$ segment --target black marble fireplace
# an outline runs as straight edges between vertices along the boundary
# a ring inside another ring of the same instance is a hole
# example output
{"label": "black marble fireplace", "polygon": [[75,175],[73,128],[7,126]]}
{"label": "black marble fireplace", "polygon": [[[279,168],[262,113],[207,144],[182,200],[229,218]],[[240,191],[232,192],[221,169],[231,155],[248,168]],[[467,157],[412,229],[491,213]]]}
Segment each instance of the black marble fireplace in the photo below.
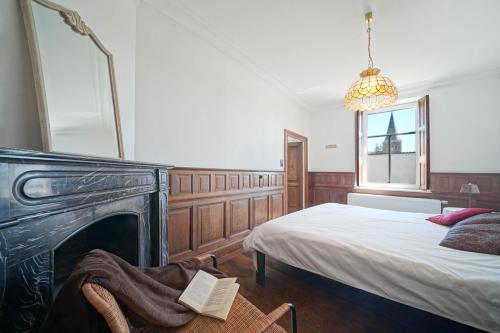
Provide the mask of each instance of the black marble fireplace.
{"label": "black marble fireplace", "polygon": [[100,248],[115,254],[135,265],[144,266],[166,265],[168,261],[167,244],[167,166],[125,161],[82,157],[71,155],[42,153],[22,150],[0,149],[0,332],[36,332],[49,310],[55,296],[81,255],[93,249]]}
{"label": "black marble fireplace", "polygon": [[139,254],[141,246],[139,228],[139,216],[132,214],[119,214],[104,218],[86,226],[79,230],[68,238],[54,250],[53,261],[53,291],[52,296],[55,297],[77,262],[82,255],[93,249],[103,249],[116,255],[134,265],[139,265]]}

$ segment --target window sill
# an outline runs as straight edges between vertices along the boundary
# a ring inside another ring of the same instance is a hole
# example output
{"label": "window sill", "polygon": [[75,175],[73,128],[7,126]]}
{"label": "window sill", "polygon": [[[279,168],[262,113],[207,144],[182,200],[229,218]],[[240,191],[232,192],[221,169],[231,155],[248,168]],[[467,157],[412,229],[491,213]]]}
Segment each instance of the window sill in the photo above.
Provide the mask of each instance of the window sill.
{"label": "window sill", "polygon": [[359,193],[366,192],[400,192],[413,193],[426,194],[430,194],[433,192],[429,190],[414,189],[408,188],[387,187],[367,186],[354,186],[355,193],[356,192],[361,192]]}

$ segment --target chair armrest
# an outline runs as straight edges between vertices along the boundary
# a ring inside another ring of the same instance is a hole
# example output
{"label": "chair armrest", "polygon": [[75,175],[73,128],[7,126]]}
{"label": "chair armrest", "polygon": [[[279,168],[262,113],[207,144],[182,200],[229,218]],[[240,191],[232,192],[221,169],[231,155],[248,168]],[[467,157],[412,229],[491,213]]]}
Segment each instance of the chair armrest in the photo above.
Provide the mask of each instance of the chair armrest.
{"label": "chair armrest", "polygon": [[297,333],[296,310],[294,304],[284,303],[278,307],[270,313],[265,317],[255,322],[249,327],[242,332],[247,333],[263,333],[286,313],[289,311],[291,312],[292,326],[292,332]]}
{"label": "chair armrest", "polygon": [[197,259],[203,262],[205,262],[211,259],[211,260],[213,267],[213,268],[217,268],[217,257],[213,254],[207,253],[194,257]]}
{"label": "chair armrest", "polygon": [[105,320],[109,328],[112,333],[131,333],[125,316],[115,298],[110,292],[99,284],[91,283],[85,283],[81,289],[83,294],[87,300],[94,308]]}

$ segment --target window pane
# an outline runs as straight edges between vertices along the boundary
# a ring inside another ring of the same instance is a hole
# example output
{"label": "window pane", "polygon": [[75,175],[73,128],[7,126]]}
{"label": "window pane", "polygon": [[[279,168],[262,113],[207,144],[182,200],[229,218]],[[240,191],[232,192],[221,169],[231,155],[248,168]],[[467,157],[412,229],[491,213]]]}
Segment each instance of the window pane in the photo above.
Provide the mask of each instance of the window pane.
{"label": "window pane", "polygon": [[410,134],[406,135],[391,136],[391,183],[402,184],[416,184],[416,138],[415,134]]}
{"label": "window pane", "polygon": [[408,109],[399,110],[393,112],[394,122],[396,130],[396,133],[400,133],[413,132],[416,130],[416,108],[410,108]]}
{"label": "window pane", "polygon": [[[386,112],[371,114],[368,115],[367,122],[368,129],[367,130],[367,135],[370,136],[399,133],[413,132],[416,128],[415,122],[416,110],[415,108],[404,109]],[[391,116],[393,117],[391,122]]]}
{"label": "window pane", "polygon": [[416,151],[416,135],[414,134],[407,134],[403,135],[395,135],[391,136],[391,153],[395,154],[396,153],[415,153]]}
{"label": "window pane", "polygon": [[[365,165],[366,175],[362,175],[365,183],[385,183],[411,185],[416,185],[417,172],[416,139],[415,131],[417,127],[416,123],[417,107],[408,107],[400,109],[394,108],[394,110],[379,113],[367,114],[366,122],[363,131],[366,135],[366,144],[367,154],[363,163]],[[412,133],[410,134],[401,134],[399,133]]]}
{"label": "window pane", "polygon": [[367,138],[367,145],[368,153],[366,157],[367,175],[366,181],[370,183],[388,183],[388,174],[389,170],[388,168],[389,164],[388,155],[388,137],[378,137],[374,138]]}
{"label": "window pane", "polygon": [[388,127],[391,114],[390,112],[385,112],[381,113],[369,114],[367,120],[369,121],[367,122],[368,128],[367,135],[370,136],[386,134],[387,132]]}

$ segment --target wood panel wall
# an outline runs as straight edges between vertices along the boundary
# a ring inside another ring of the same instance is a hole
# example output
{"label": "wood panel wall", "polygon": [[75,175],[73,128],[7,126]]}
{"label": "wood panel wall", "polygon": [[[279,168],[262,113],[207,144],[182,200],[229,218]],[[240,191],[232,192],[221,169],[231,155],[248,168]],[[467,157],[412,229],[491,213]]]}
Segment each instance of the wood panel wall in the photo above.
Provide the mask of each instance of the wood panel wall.
{"label": "wood panel wall", "polygon": [[170,171],[169,180],[170,190],[168,220],[168,243],[170,260],[180,260],[204,253],[210,252],[222,257],[227,256],[233,251],[240,251],[243,238],[256,226],[284,214],[284,172],[207,169],[183,168],[176,168]]}
{"label": "wood panel wall", "polygon": [[500,211],[500,173],[431,173],[430,178],[430,192],[391,191],[354,188],[355,172],[309,172],[310,182],[309,191],[310,205],[315,205],[327,202],[347,203],[347,193],[351,192],[373,194],[426,198],[430,198],[448,201],[447,206],[460,207],[467,207],[468,195],[459,193],[461,185],[468,182],[478,184],[481,193],[472,196],[472,206],[477,207],[485,207],[494,209]]}
{"label": "wood panel wall", "polygon": [[347,202],[347,193],[352,192],[353,190],[355,179],[355,172],[309,172],[309,205],[315,205],[323,203],[332,202],[346,204]]}

